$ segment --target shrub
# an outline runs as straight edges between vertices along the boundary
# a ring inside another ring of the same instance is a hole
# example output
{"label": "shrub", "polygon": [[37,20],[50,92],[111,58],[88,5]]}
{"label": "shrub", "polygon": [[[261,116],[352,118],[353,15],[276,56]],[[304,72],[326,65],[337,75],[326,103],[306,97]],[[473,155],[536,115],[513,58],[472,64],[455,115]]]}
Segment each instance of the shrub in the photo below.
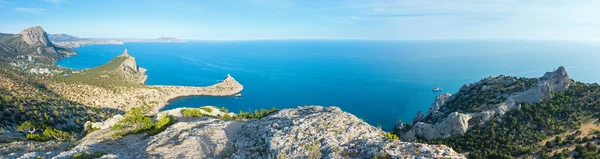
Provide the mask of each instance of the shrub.
{"label": "shrub", "polygon": [[55,128],[49,127],[48,127],[44,130],[43,134],[45,137],[50,138],[50,137],[60,141],[64,140],[70,137],[69,133],[61,131],[61,130]]}
{"label": "shrub", "polygon": [[42,126],[38,124],[32,123],[28,121],[27,121],[23,123],[19,126],[17,128],[18,131],[23,131],[23,132],[27,131],[27,133],[31,134],[36,132],[37,130],[41,129]]}
{"label": "shrub", "polygon": [[74,159],[88,159],[99,158],[105,155],[107,153],[98,151],[91,153],[87,151],[86,152],[80,153],[75,153],[73,156]]}
{"label": "shrub", "polygon": [[182,109],[181,112],[183,116],[188,117],[198,117],[203,116],[203,113],[198,109]]}
{"label": "shrub", "polygon": [[178,121],[174,118],[175,117],[168,115],[170,116],[164,116],[159,119],[158,120],[155,124],[154,128],[149,132],[149,134],[154,135],[159,133],[163,131],[169,126],[173,124]]}
{"label": "shrub", "polygon": [[199,108],[209,113],[211,113],[213,109],[209,107],[203,107]]}
{"label": "shrub", "polygon": [[399,140],[399,137],[396,135],[392,133],[388,132],[386,132],[386,137],[391,140]]}
{"label": "shrub", "polygon": [[48,141],[48,138],[39,134],[29,134],[26,136],[28,140],[37,141]]}
{"label": "shrub", "polygon": [[279,110],[273,106],[272,108],[268,110],[264,109],[261,108],[259,112],[259,110],[255,110],[254,113],[246,112],[240,110],[240,112],[236,117],[235,115],[235,119],[239,120],[242,119],[256,119],[264,117],[269,115],[270,114],[275,112]]}
{"label": "shrub", "polygon": [[120,121],[111,127],[111,130],[117,131],[113,136],[117,137],[122,136],[133,133],[139,133],[150,129],[155,126],[150,117],[146,117],[142,112],[142,108],[134,108],[126,113],[124,116],[123,120]]}
{"label": "shrub", "polygon": [[219,111],[226,113],[230,112],[229,111],[226,107],[222,107],[218,109],[221,110]]}

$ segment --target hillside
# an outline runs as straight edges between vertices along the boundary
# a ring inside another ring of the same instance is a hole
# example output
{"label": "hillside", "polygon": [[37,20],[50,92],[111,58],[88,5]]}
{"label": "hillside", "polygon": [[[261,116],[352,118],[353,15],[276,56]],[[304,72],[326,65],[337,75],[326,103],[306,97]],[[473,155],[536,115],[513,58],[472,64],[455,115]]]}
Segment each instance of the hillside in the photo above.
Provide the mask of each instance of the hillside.
{"label": "hillside", "polygon": [[[521,78],[502,76],[486,78],[474,84],[465,85],[455,95],[445,94],[438,96],[426,115],[418,113],[413,124],[396,130],[404,139],[435,144],[446,144],[461,152],[469,152],[469,158],[504,158],[529,156],[533,157],[550,156],[548,149],[553,146],[540,146],[540,142],[556,135],[574,131],[588,121],[597,119],[600,115],[600,86],[596,84],[587,84],[573,81],[569,78],[565,68],[560,66],[556,71],[547,73],[541,78]],[[579,138],[589,138],[576,143],[595,142],[598,137],[591,133]],[[578,153],[569,151],[570,157]]]}
{"label": "hillside", "polygon": [[[39,126],[42,131],[43,125],[52,127],[67,132],[77,134],[81,133],[85,122],[88,121],[101,121],[113,115],[112,113],[117,111],[105,108],[95,108],[62,98],[57,94],[47,89],[45,84],[37,79],[34,75],[23,73],[12,69],[5,64],[0,64],[0,129],[12,131],[16,131],[17,127],[26,122],[34,123]],[[0,138],[6,139],[0,133]],[[17,138],[17,140],[22,140],[22,138]]]}

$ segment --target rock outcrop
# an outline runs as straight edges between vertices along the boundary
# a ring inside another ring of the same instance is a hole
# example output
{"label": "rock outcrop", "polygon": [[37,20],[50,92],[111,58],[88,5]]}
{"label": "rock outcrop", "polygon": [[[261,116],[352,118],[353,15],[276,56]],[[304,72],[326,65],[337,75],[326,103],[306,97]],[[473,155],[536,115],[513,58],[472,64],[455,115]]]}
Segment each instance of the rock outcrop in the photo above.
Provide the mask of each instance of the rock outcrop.
{"label": "rock outcrop", "polygon": [[119,68],[121,70],[126,74],[124,75],[129,77],[127,78],[133,79],[139,83],[144,84],[147,79],[148,78],[146,74],[147,70],[138,66],[134,57],[129,55],[127,50],[126,48],[122,55],[118,56],[126,58],[121,64]]}
{"label": "rock outcrop", "polygon": [[75,153],[100,151],[108,153],[103,157],[130,158],[309,158],[373,158],[380,157],[403,158],[466,158],[446,146],[421,144],[387,139],[383,131],[370,125],[351,114],[342,111],[336,107],[307,106],[291,109],[283,109],[261,119],[241,120],[221,120],[213,118],[201,117],[176,123],[157,135],[147,137],[141,134],[130,135],[115,140],[110,138],[111,130],[107,129],[95,131],[81,140],[80,144],[68,151],[58,154],[53,158],[71,158]]}
{"label": "rock outcrop", "polygon": [[47,34],[43,29],[43,28],[39,26],[35,26],[21,31],[20,35],[22,36],[23,41],[32,46],[36,45],[40,45],[44,47],[49,47],[53,46],[51,42],[50,42]]}
{"label": "rock outcrop", "polygon": [[[445,107],[446,102],[457,98],[448,94],[443,94],[436,97],[436,101],[432,104],[428,112],[427,116],[423,117],[419,113],[415,118],[421,120],[415,120],[412,128],[402,136],[407,140],[413,140],[418,136],[428,139],[436,139],[464,133],[473,125],[469,125],[470,119],[476,119],[481,122],[486,121],[496,116],[503,116],[508,110],[518,109],[521,107],[520,103],[538,103],[552,98],[552,92],[558,92],[568,89],[572,82],[568,75],[565,68],[561,66],[556,71],[548,72],[542,77],[537,79],[538,82],[531,88],[521,91],[499,95],[506,98],[504,102],[493,105],[493,107],[487,110],[468,113],[452,112],[448,114],[444,114],[438,111]],[[515,81],[502,78],[491,78],[492,83],[513,84]],[[439,122],[431,123],[422,120],[429,119],[438,118],[444,115],[448,115]],[[463,86],[460,91],[467,90],[477,85],[481,85],[482,82]],[[487,91],[492,88],[484,84],[480,89]],[[471,94],[461,94],[460,95],[468,96]]]}

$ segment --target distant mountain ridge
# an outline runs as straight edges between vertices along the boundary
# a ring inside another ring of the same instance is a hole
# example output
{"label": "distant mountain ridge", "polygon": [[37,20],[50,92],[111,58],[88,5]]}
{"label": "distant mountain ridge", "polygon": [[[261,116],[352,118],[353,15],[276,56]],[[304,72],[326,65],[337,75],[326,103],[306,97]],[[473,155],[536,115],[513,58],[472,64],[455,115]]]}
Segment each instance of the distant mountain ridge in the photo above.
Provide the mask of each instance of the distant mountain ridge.
{"label": "distant mountain ridge", "polygon": [[154,39],[131,38],[82,38],[75,36],[67,34],[62,33],[60,34],[50,34],[49,37],[50,40],[60,46],[68,48],[75,48],[80,47],[85,45],[104,44],[123,44],[127,42],[158,42],[179,43],[183,43],[188,41],[171,37],[161,37]]}

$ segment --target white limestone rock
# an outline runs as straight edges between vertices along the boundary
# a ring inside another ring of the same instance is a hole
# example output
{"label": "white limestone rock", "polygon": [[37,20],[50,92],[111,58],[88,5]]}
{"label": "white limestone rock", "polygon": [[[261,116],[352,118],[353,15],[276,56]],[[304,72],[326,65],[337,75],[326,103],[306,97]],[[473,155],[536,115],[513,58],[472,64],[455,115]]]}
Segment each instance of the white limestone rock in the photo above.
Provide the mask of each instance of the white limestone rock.
{"label": "white limestone rock", "polygon": [[110,129],[96,131],[82,139],[79,145],[54,157],[57,158],[68,158],[78,152],[91,151],[100,151],[108,153],[104,158],[262,158],[306,158],[310,156],[322,158],[372,158],[385,155],[395,158],[465,158],[464,156],[455,152],[450,147],[439,145],[430,145],[386,139],[384,131],[370,125],[351,114],[342,111],[337,107],[306,106],[292,109],[283,109],[261,119],[239,120],[221,120],[213,118],[203,117],[176,123],[157,135],[148,137],[144,135],[130,135],[114,140],[110,139],[111,133]]}

